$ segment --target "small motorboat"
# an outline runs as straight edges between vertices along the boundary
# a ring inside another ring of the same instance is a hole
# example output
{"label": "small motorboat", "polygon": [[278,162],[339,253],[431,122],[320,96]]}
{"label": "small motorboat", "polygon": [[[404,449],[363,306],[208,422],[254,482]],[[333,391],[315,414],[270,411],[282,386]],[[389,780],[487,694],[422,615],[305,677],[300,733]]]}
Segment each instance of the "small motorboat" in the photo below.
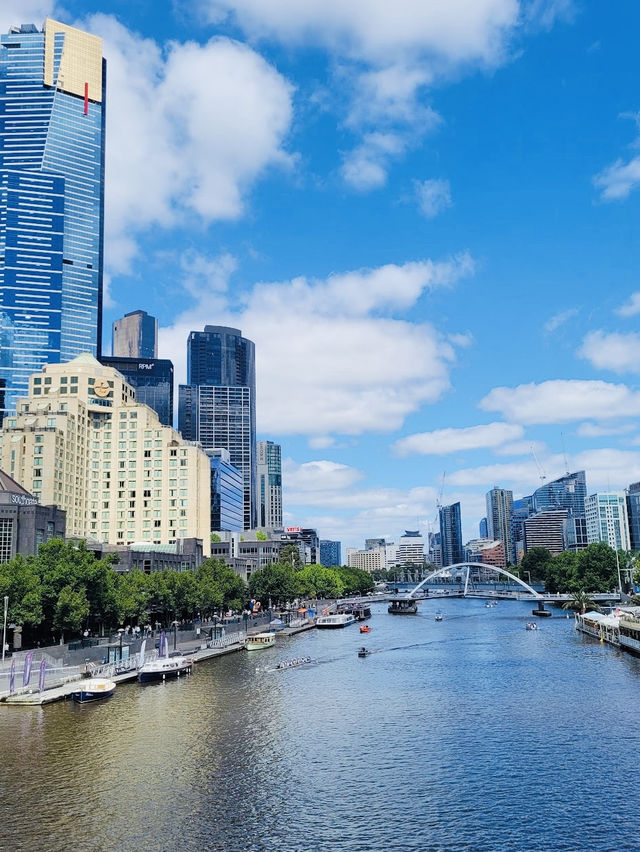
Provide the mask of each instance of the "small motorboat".
{"label": "small motorboat", "polygon": [[358,651],[358,657],[362,657],[363,658],[369,655],[370,655],[371,651],[364,647],[361,647]]}
{"label": "small motorboat", "polygon": [[113,695],[116,687],[116,683],[110,680],[101,678],[92,678],[81,681],[76,689],[71,692],[71,699],[78,703],[86,703],[108,698]]}
{"label": "small motorboat", "polygon": [[440,622],[443,621],[443,616],[441,612],[439,610],[435,615],[435,620],[436,622]]}
{"label": "small motorboat", "polygon": [[359,628],[361,634],[362,633],[363,634],[371,632],[371,627],[367,625],[364,625]]}
{"label": "small motorboat", "polygon": [[526,626],[526,630],[531,630],[533,631],[538,630],[538,625],[534,622],[527,622],[525,626]]}

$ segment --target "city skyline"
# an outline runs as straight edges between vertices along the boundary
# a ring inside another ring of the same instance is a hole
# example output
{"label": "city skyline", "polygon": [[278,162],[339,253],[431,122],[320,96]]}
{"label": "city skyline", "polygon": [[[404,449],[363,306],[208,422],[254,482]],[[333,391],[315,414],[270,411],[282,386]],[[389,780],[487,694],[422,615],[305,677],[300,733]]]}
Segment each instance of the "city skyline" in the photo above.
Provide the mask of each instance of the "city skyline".
{"label": "city skyline", "polygon": [[178,0],[166,14],[116,2],[9,2],[0,11],[1,30],[52,14],[102,37],[109,70],[105,258],[108,275],[103,336],[115,318],[140,308],[159,318],[159,355],[175,362],[177,384],[185,381],[186,334],[207,323],[237,327],[256,344],[258,437],[282,445],[284,523],[317,528],[322,537],[355,546],[373,535],[397,540],[403,529],[433,529],[443,476],[442,504],[461,503],[464,540],[475,537],[487,490],[499,485],[519,499],[570,470],[586,470],[588,493],[619,490],[640,479],[637,316],[640,312],[637,272],[640,249],[631,224],[638,219],[637,95],[633,25],[639,10],[583,8],[574,3],[458,2],[423,4],[408,1],[364,13],[301,2],[285,16],[276,1],[252,10],[246,0],[203,0],[196,12]]}

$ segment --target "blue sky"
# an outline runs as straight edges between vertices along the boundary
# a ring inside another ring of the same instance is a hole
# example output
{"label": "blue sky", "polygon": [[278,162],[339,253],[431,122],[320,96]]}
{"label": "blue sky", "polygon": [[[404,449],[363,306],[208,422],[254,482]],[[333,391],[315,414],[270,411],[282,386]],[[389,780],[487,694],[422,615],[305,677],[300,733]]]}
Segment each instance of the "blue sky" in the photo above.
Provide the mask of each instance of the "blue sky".
{"label": "blue sky", "polygon": [[396,538],[406,528],[435,529],[436,500],[461,501],[465,538],[476,537],[487,489],[499,484],[520,497],[567,470],[586,469],[588,490],[621,489],[640,478],[640,333],[640,249],[637,232],[640,179],[640,94],[637,52],[640,7],[629,0],[604,4],[574,0],[257,0],[103,0],[3,0],[0,25],[42,21],[47,13],[103,36],[109,65],[106,259],[109,285],[104,325],[107,340],[113,319],[140,307],[159,317],[161,356],[172,358],[183,381],[187,333],[208,323],[234,325],[257,344],[259,436],[282,443],[286,523],[316,526],[321,535],[357,547],[369,536]]}

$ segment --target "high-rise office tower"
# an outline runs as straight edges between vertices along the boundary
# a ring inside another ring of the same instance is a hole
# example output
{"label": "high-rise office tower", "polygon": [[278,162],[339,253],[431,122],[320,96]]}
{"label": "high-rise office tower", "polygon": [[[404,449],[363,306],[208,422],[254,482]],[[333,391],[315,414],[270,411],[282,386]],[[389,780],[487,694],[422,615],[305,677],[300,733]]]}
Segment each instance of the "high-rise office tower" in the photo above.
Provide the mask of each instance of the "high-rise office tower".
{"label": "high-rise office tower", "polygon": [[628,519],[630,535],[630,549],[634,551],[640,550],[640,481],[629,485],[626,498]]}
{"label": "high-rise office tower", "polygon": [[585,504],[588,543],[604,542],[616,550],[630,550],[630,540],[626,496],[623,492],[602,492],[587,496]]}
{"label": "high-rise office tower", "polygon": [[244,484],[244,529],[254,529],[257,525],[256,405],[255,400],[255,348],[253,342],[243,337],[239,329],[207,325],[202,332],[190,332],[187,347],[187,385],[179,385],[179,428],[186,440],[199,441],[205,449],[225,448],[229,451],[231,463],[242,472]]}
{"label": "high-rise office tower", "polygon": [[281,462],[281,446],[270,441],[259,441],[257,445],[258,516],[258,526],[269,528],[282,528],[282,485]]}
{"label": "high-rise office tower", "polygon": [[158,320],[141,309],[126,314],[123,318],[114,321],[112,327],[112,356],[123,358],[139,358],[156,359],[158,355]]}
{"label": "high-rise office tower", "polygon": [[99,359],[102,364],[115,368],[136,391],[136,401],[147,405],[156,412],[162,424],[168,426],[173,426],[174,366],[169,359],[109,357],[104,356]]}
{"label": "high-rise office tower", "polygon": [[566,549],[577,550],[587,547],[587,530],[585,514],[585,502],[587,492],[585,470],[569,473],[564,476],[543,485],[533,493],[533,505],[536,512],[561,509],[568,509]]}
{"label": "high-rise office tower", "polygon": [[210,460],[211,472],[211,532],[230,531],[240,531],[244,529],[243,496],[243,477],[241,472],[231,464],[228,450],[220,448],[206,450]]}
{"label": "high-rise office tower", "polygon": [[513,506],[513,492],[496,487],[486,493],[486,500],[488,535],[490,539],[502,541],[505,557],[508,563],[514,564],[516,559],[511,525]]}
{"label": "high-rise office tower", "polygon": [[17,398],[27,394],[29,376],[48,363],[64,362],[83,352],[99,355],[101,348],[103,253],[106,65],[102,57],[102,39],[47,18],[41,32],[33,24],[14,27],[0,38],[0,378],[6,382],[4,411],[14,410]]}
{"label": "high-rise office tower", "polygon": [[464,559],[464,551],[462,537],[461,514],[461,506],[459,502],[450,505],[440,507],[439,514],[441,545],[441,561],[442,567],[462,563]]}
{"label": "high-rise office tower", "polygon": [[325,540],[320,540],[320,563],[326,567],[341,566],[341,541]]}

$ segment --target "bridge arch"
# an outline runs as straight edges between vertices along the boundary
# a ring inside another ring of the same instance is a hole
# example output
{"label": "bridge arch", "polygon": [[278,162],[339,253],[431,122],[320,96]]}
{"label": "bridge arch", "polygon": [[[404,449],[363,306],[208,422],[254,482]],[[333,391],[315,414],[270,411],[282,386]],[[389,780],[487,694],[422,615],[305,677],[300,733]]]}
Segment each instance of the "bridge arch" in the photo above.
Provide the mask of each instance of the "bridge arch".
{"label": "bridge arch", "polygon": [[525,589],[530,594],[539,599],[543,596],[520,578],[506,570],[506,569],[484,563],[472,562],[464,562],[453,565],[445,566],[430,573],[414,588],[407,593],[407,597],[413,597],[421,588],[434,579],[453,570],[466,569],[465,574],[464,596],[466,596],[469,582],[470,569],[474,567],[478,567],[486,570],[488,568],[508,578]]}

